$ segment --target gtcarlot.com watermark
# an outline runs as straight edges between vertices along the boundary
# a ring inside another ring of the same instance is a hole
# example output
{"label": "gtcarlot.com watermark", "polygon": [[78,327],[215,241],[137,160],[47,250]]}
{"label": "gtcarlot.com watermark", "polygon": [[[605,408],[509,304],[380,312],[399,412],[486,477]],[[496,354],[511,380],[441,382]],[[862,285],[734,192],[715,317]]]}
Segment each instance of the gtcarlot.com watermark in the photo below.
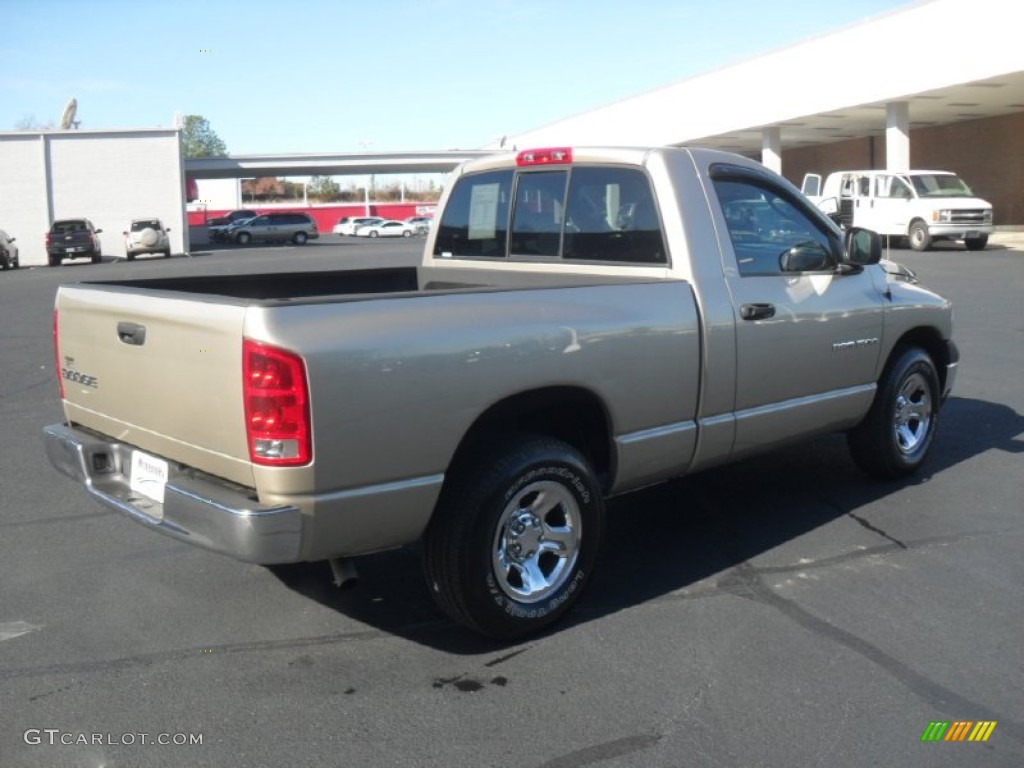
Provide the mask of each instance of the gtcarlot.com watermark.
{"label": "gtcarlot.com watermark", "polygon": [[23,739],[26,745],[68,745],[125,746],[145,745],[174,746],[188,746],[203,745],[203,733],[185,733],[181,732],[171,733],[98,733],[70,732],[52,728],[40,729],[31,728],[23,732]]}

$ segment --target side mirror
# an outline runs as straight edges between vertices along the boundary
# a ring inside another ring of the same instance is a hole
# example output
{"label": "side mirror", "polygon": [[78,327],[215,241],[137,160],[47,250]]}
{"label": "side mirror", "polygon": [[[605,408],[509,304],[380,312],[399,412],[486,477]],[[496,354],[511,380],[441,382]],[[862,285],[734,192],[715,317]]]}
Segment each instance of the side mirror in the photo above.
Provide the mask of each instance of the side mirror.
{"label": "side mirror", "polygon": [[101,229],[96,229],[95,232],[97,234],[101,233],[104,231]]}
{"label": "side mirror", "polygon": [[854,266],[864,266],[876,264],[881,260],[882,252],[882,243],[881,236],[874,231],[857,227],[853,227],[846,231],[844,238],[844,262]]}
{"label": "side mirror", "polygon": [[169,228],[165,228],[164,232],[170,232],[171,230],[171,228],[167,227]]}
{"label": "side mirror", "polygon": [[817,242],[810,241],[803,243],[798,243],[783,253],[779,261],[781,271],[786,273],[795,272],[808,272],[829,270],[832,266],[832,258],[830,253]]}
{"label": "side mirror", "polygon": [[127,236],[130,234],[126,231],[123,231],[122,235]]}

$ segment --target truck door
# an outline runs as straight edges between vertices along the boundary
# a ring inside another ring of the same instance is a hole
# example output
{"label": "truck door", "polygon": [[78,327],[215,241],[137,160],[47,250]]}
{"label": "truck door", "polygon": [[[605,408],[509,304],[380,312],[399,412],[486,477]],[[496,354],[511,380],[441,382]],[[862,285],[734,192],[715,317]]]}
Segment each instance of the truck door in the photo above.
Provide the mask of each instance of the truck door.
{"label": "truck door", "polygon": [[744,168],[719,164],[711,174],[728,240],[723,250],[725,276],[733,304],[737,345],[737,377],[734,414],[736,421],[735,456],[811,431],[817,426],[832,430],[850,426],[865,412],[873,397],[883,320],[883,300],[868,270],[842,275],[836,269],[842,251],[839,235],[812,207],[772,177]]}
{"label": "truck door", "polygon": [[845,227],[857,226],[871,228],[868,224],[862,222],[871,219],[870,201],[870,177],[857,173],[849,173],[843,175],[840,187],[840,202],[841,224]]}

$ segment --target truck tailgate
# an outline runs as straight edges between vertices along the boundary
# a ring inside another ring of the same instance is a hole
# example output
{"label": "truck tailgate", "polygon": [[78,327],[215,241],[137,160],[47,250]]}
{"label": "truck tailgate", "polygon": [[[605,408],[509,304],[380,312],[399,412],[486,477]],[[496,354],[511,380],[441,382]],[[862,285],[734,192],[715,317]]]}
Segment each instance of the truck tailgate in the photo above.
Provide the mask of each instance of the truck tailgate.
{"label": "truck tailgate", "polygon": [[61,286],[57,299],[58,363],[63,378],[65,415],[69,422],[91,428],[147,451],[250,487],[254,486],[245,433],[242,392],[242,330],[246,307],[240,303],[185,299],[152,292],[140,296],[114,286]]}

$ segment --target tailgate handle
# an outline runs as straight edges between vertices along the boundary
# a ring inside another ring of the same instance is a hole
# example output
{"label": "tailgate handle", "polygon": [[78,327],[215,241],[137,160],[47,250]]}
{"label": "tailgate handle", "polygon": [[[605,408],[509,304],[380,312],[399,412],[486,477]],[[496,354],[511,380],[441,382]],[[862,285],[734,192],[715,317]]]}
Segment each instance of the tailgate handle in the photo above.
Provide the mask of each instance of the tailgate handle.
{"label": "tailgate handle", "polygon": [[123,321],[118,323],[117,330],[120,341],[127,344],[134,345],[143,345],[145,342],[146,330],[145,326],[131,322]]}

